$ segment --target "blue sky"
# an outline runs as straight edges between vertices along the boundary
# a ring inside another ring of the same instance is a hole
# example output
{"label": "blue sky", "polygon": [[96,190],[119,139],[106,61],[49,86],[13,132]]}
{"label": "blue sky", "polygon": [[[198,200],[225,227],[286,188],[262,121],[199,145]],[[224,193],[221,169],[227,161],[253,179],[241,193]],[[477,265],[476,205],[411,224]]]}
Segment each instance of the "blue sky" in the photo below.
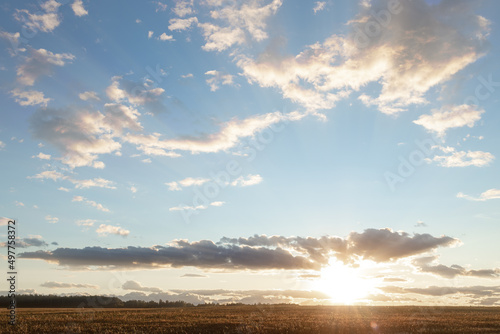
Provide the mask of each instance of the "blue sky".
{"label": "blue sky", "polygon": [[20,288],[25,293],[111,294],[128,298],[183,300],[199,303],[216,301],[321,303],[442,304],[493,305],[500,301],[498,247],[500,186],[499,181],[498,90],[500,86],[498,29],[499,5],[493,1],[328,1],[234,0],[119,2],[118,1],[6,1],[0,7],[0,112],[1,225],[11,218],[18,220]]}

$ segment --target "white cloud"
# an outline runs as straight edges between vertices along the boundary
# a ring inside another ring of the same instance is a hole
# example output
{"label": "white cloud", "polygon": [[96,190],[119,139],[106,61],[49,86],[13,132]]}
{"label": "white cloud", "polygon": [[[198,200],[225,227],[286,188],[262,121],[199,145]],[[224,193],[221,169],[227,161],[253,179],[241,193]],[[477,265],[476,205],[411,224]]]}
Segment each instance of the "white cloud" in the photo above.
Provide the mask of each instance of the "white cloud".
{"label": "white cloud", "polygon": [[315,14],[320,11],[321,11],[325,8],[326,4],[326,2],[322,1],[317,1],[316,0],[315,5],[313,9],[314,13]]}
{"label": "white cloud", "polygon": [[71,7],[74,12],[75,15],[80,17],[83,16],[88,15],[88,11],[84,8],[82,0],[76,0],[72,3]]}
{"label": "white cloud", "polygon": [[43,3],[40,5],[45,11],[49,13],[53,12],[57,12],[58,8],[62,5],[60,3],[54,0],[50,0]]}
{"label": "white cloud", "polygon": [[142,20],[141,19],[137,19],[134,21],[138,24],[142,22]]}
{"label": "white cloud", "polygon": [[172,10],[177,16],[182,17],[189,15],[194,13],[193,8],[193,0],[181,0],[177,1],[175,6]]}
{"label": "white cloud", "polygon": [[70,190],[64,187],[59,187],[58,190],[66,192],[70,192],[68,191]]}
{"label": "white cloud", "polygon": [[154,88],[150,88],[144,83],[139,84],[131,81],[123,80],[119,77],[113,77],[111,85],[107,87],[106,92],[107,96],[112,100],[116,102],[128,102],[135,105],[147,106],[156,112],[161,111],[162,106],[160,101],[162,94],[166,91],[162,88],[158,87]]}
{"label": "white cloud", "polygon": [[118,226],[107,225],[102,223],[96,231],[100,236],[106,236],[110,234],[118,235],[124,237],[129,235],[130,231],[122,228]]}
{"label": "white cloud", "polygon": [[74,196],[72,200],[72,202],[82,202],[86,203],[86,204],[94,207],[98,210],[105,212],[110,212],[110,210],[105,207],[101,204],[91,200],[89,200],[82,196]]}
{"label": "white cloud", "polygon": [[209,23],[199,23],[198,25],[203,31],[204,36],[206,40],[206,44],[202,48],[206,51],[223,51],[231,46],[235,44],[239,45],[245,43],[245,37],[243,29],[228,27],[222,28],[216,25]]}
{"label": "white cloud", "polygon": [[76,189],[85,189],[93,187],[112,189],[116,189],[114,182],[102,178],[86,179],[80,180],[82,179],[75,179],[53,170],[51,171],[45,171],[35,175],[27,178],[34,179],[50,179],[54,181],[62,180],[66,180],[74,184]]}
{"label": "white cloud", "polygon": [[216,201],[212,202],[208,205],[201,205],[195,206],[181,205],[174,207],[169,208],[169,211],[191,211],[204,210],[208,208],[210,206],[220,207],[220,206],[224,205],[225,202],[219,201]]}
{"label": "white cloud", "polygon": [[167,4],[162,3],[161,1],[156,1],[158,2],[155,2],[157,9],[156,7],[156,12],[163,11],[165,11],[167,8],[168,7]]}
{"label": "white cloud", "polygon": [[32,86],[37,78],[43,75],[51,75],[54,66],[64,66],[69,61],[73,60],[75,56],[69,53],[63,53],[61,54],[53,53],[44,49],[30,49],[31,56],[26,58],[25,62],[18,67],[17,70],[18,81],[23,85]]}
{"label": "white cloud", "polygon": [[152,38],[152,37],[154,33],[154,31],[148,31],[148,39]]}
{"label": "white cloud", "polygon": [[210,87],[213,92],[219,89],[220,85],[234,85],[233,78],[233,76],[229,74],[225,74],[220,72],[216,70],[212,70],[205,72],[205,75],[210,76],[210,78],[206,79],[206,82]]}
{"label": "white cloud", "polygon": [[172,35],[167,35],[166,33],[162,33],[158,38],[159,40],[164,41],[176,41],[174,40]]}
{"label": "white cloud", "polygon": [[72,168],[84,166],[90,166],[96,168],[104,168],[104,162],[97,161],[98,155],[118,152],[122,145],[115,138],[120,136],[125,128],[136,131],[141,130],[142,126],[138,121],[139,113],[133,108],[118,104],[111,104],[104,105],[104,113],[83,108],[79,109],[52,109],[48,108],[35,111],[30,120],[34,137],[50,143],[62,152],[63,156],[61,161]]}
{"label": "white cloud", "polygon": [[115,185],[114,187],[114,182],[101,178],[96,178],[92,179],[82,180],[72,179],[68,179],[70,182],[74,184],[76,189],[84,189],[92,187],[94,187],[112,189],[116,189]]}
{"label": "white cloud", "polygon": [[431,161],[437,162],[440,166],[445,167],[466,167],[470,166],[483,167],[489,165],[493,161],[495,157],[491,153],[487,152],[479,151],[457,151],[451,147],[437,147],[445,153],[452,153],[448,155],[437,155],[433,157]]}
{"label": "white cloud", "polygon": [[202,185],[207,182],[211,180],[210,179],[202,178],[195,178],[189,177],[182,180],[175,182],[171,182],[165,183],[169,188],[169,190],[174,191],[178,191],[182,189],[183,187],[198,186]]}
{"label": "white cloud", "polygon": [[261,183],[263,179],[260,175],[257,174],[253,175],[251,174],[246,176],[241,176],[232,182],[231,183],[232,186],[236,186],[243,187],[254,185]]}
{"label": "white cloud", "polygon": [[[11,46],[8,50],[11,56],[15,56],[19,52],[23,52],[27,50],[24,48],[19,48],[19,44],[20,33],[18,32],[14,33],[10,33],[5,31],[0,31],[0,37],[9,41]],[[2,70],[6,70],[5,66],[0,67]]]}
{"label": "white cloud", "polygon": [[458,105],[439,109],[433,109],[431,115],[421,115],[418,120],[413,121],[414,123],[422,126],[428,130],[435,132],[440,136],[444,136],[448,129],[466,126],[472,128],[476,122],[481,119],[481,114],[484,113],[484,109],[479,109],[475,106],[467,105]]}
{"label": "white cloud", "polygon": [[43,152],[39,152],[39,154],[35,156],[32,156],[32,158],[35,158],[36,157],[42,160],[49,160],[51,159],[51,155],[42,153]]}
{"label": "white cloud", "polygon": [[77,220],[76,219],[75,224],[79,226],[89,227],[93,226],[96,221],[97,220],[90,219],[87,219],[83,220]]}
{"label": "white cloud", "polygon": [[191,73],[187,73],[189,74],[181,75],[181,78],[192,78],[193,76],[193,74]]}
{"label": "white cloud", "polygon": [[16,9],[16,11],[14,14],[14,18],[20,22],[22,22],[26,27],[32,31],[50,32],[60,25],[61,21],[60,16],[56,12],[52,12],[36,14],[31,14],[28,10],[22,9],[23,10]]}
{"label": "white cloud", "polygon": [[[378,24],[372,16],[373,12],[378,12],[377,4],[367,3],[355,19],[347,24],[353,29],[348,36],[332,35],[323,42],[311,45],[297,55],[283,56],[275,51],[266,51],[255,60],[242,56],[237,56],[237,63],[249,81],[256,83],[263,87],[275,87],[280,89],[284,97],[302,105],[309,110],[331,109],[339,99],[347,97],[351,91],[358,91],[370,83],[379,84],[380,92],[373,95],[361,94],[358,98],[368,106],[376,106],[382,113],[395,114],[404,110],[411,104],[426,104],[425,93],[430,89],[449,80],[455,74],[481,57],[485,51],[482,43],[478,40],[477,33],[485,30],[484,25],[480,25],[470,6],[463,6],[455,2],[441,3],[441,6],[432,6],[418,2],[408,2],[400,13],[392,16],[386,27],[380,28],[376,37],[370,39],[363,30],[370,27],[369,22]],[[419,12],[419,20],[414,20],[415,12]],[[388,5],[382,0],[381,5]]]}
{"label": "white cloud", "polygon": [[68,177],[63,174],[59,172],[51,170],[52,171],[45,171],[35,175],[36,176],[28,176],[28,178],[41,179],[50,179],[54,181],[56,181],[60,179],[65,179]]}
{"label": "white cloud", "polygon": [[26,205],[24,203],[19,201],[15,201],[15,205],[19,207],[23,207]]}
{"label": "white cloud", "polygon": [[266,21],[270,16],[275,14],[282,4],[282,0],[272,0],[269,4],[261,6],[261,2],[257,1],[253,2],[243,2],[241,3],[235,2],[224,7],[210,12],[213,19],[222,21],[225,26],[221,26],[210,23],[201,23],[198,25],[203,31],[206,42],[202,49],[209,51],[222,51],[230,47],[235,44],[243,44],[245,41],[245,33],[249,34],[252,40],[261,41],[269,37],[265,31],[266,27]]}
{"label": "white cloud", "polygon": [[174,18],[169,20],[169,24],[168,29],[172,31],[176,30],[180,31],[188,29],[193,25],[195,25],[198,23],[198,19],[195,17],[192,17],[184,19],[178,18]]}
{"label": "white cloud", "polygon": [[33,106],[38,105],[47,106],[47,103],[52,99],[48,98],[45,98],[44,94],[41,92],[33,90],[23,91],[17,88],[9,92],[15,97],[15,101],[22,106]]}
{"label": "white cloud", "polygon": [[87,91],[83,93],[78,94],[80,99],[85,101],[93,99],[93,100],[100,101],[100,99],[96,92],[92,91]]}
{"label": "white cloud", "polygon": [[481,193],[479,197],[475,197],[464,194],[461,192],[457,194],[457,198],[462,198],[473,201],[485,201],[493,199],[500,199],[500,189],[495,189],[493,188]]}
{"label": "white cloud", "polygon": [[49,223],[57,223],[59,220],[59,218],[48,215],[46,217],[45,215],[45,220]]}
{"label": "white cloud", "polygon": [[143,163],[152,163],[152,160],[149,158],[148,158],[141,160]]}
{"label": "white cloud", "polygon": [[158,149],[162,151],[166,149],[167,153],[172,153],[177,150],[184,151],[190,151],[191,153],[214,152],[223,151],[231,148],[238,144],[241,139],[247,137],[252,137],[257,133],[277,123],[284,121],[298,120],[304,117],[306,114],[295,112],[284,114],[276,112],[251,117],[241,120],[234,119],[223,124],[219,132],[196,138],[185,138],[162,140],[159,138],[160,134],[156,133],[149,135],[141,135],[129,134],[124,137],[124,140],[130,143],[138,145],[138,149],[146,153],[148,149],[154,150]]}

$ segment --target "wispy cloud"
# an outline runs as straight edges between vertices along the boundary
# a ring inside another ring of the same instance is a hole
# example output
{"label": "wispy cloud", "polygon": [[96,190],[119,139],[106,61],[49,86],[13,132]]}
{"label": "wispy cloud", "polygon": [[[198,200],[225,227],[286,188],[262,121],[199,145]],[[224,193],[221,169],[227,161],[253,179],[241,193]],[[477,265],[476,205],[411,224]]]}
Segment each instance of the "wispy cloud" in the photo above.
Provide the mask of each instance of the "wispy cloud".
{"label": "wispy cloud", "polygon": [[497,189],[494,188],[487,190],[479,195],[479,197],[470,196],[460,192],[457,195],[458,198],[462,198],[473,201],[485,201],[493,199],[499,199],[500,197],[500,189]]}
{"label": "wispy cloud", "polygon": [[82,196],[74,196],[72,200],[72,202],[82,202],[86,204],[96,208],[98,210],[105,212],[110,212],[110,210],[105,207],[101,204],[91,200],[89,200]]}

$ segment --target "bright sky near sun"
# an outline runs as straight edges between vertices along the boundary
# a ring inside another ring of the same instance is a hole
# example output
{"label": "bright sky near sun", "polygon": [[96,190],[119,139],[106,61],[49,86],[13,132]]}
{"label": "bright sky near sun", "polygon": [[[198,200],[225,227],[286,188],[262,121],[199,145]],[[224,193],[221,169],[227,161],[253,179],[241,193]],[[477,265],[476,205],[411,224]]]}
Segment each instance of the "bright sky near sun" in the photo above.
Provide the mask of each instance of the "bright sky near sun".
{"label": "bright sky near sun", "polygon": [[25,0],[0,3],[0,226],[0,241],[5,250],[8,217],[17,219],[17,249],[20,293],[113,294],[127,299],[180,300],[191,302],[254,302],[499,305],[500,243],[499,91],[500,87],[500,4],[496,1],[447,1],[399,0],[384,1],[190,0],[168,1]]}

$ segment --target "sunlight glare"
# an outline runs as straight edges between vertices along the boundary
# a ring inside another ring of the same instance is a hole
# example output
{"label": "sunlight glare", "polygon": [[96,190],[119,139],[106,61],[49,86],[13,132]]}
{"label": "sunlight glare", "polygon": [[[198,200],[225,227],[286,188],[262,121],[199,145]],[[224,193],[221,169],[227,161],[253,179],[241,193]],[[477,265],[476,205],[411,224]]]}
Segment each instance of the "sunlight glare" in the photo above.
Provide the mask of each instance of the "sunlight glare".
{"label": "sunlight glare", "polygon": [[321,277],[312,284],[314,289],[325,293],[331,297],[331,302],[335,304],[351,304],[364,298],[374,291],[375,281],[361,277],[361,268],[352,268],[340,262],[334,261],[330,261],[329,266],[322,269],[321,272]]}

